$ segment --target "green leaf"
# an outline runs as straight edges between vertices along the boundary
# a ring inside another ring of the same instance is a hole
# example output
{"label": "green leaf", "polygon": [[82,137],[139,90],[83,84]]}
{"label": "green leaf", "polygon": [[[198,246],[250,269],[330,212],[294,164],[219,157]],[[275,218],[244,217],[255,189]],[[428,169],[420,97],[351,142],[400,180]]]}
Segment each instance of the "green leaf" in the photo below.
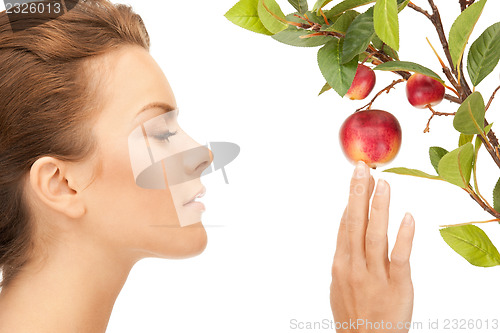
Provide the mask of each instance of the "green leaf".
{"label": "green leaf", "polygon": [[[482,143],[481,138],[479,135],[476,135],[475,146],[474,144],[475,150],[476,155],[478,151],[481,146]],[[475,164],[475,161],[474,162]]]}
{"label": "green leaf", "polygon": [[[308,34],[314,33],[314,31],[304,30],[290,24],[288,28],[270,37],[282,43],[289,45],[300,47],[316,47],[325,44],[333,38],[330,36],[317,36],[306,38],[300,38],[300,36],[310,35]],[[311,21],[321,24],[325,24],[323,18],[319,17],[314,13],[308,11],[306,14]],[[289,14],[284,18],[288,21],[301,23],[305,23],[305,21],[298,17],[294,16],[294,14],[300,14],[297,12]]]}
{"label": "green leaf", "polygon": [[453,64],[456,69],[461,60],[468,40],[483,10],[486,0],[482,0],[472,4],[460,14],[454,22],[450,30],[448,39],[450,52]]}
{"label": "green leaf", "polygon": [[318,51],[317,60],[322,74],[332,88],[342,97],[346,94],[351,85],[354,78],[358,63],[356,58],[345,64],[340,63],[343,44],[343,39],[334,38],[326,44]]}
{"label": "green leaf", "polygon": [[446,243],[456,252],[466,259],[470,263],[473,265],[483,267],[490,267],[500,265],[500,254],[483,230],[474,225],[464,225],[462,226],[457,226],[440,229],[440,233]]}
{"label": "green leaf", "polygon": [[500,177],[496,184],[493,191],[493,208],[498,212],[500,212]]}
{"label": "green leaf", "polygon": [[421,65],[412,62],[404,61],[390,61],[379,65],[374,68],[375,70],[396,71],[409,71],[419,73],[433,78],[443,83],[445,82],[433,71]]}
{"label": "green leaf", "polygon": [[[315,23],[317,23],[321,25],[326,25],[325,21],[321,15],[318,15],[314,12],[308,11],[304,14],[300,14],[299,12],[296,12],[286,15],[286,20],[289,21],[300,23],[306,23],[308,22],[301,18],[300,17],[294,16],[296,14],[302,16],[302,17],[307,16],[309,20]],[[329,21],[330,24],[334,23],[337,18],[336,17],[333,21]]]}
{"label": "green leaf", "polygon": [[325,29],[323,30],[328,31],[335,31],[340,33],[345,34],[349,27],[353,21],[359,14],[357,11],[351,10],[349,10],[344,13],[336,20],[334,24],[332,24]]}
{"label": "green leaf", "polygon": [[478,92],[474,92],[461,104],[459,108],[454,117],[453,124],[454,128],[458,131],[465,134],[479,134],[483,133],[484,127],[485,108],[484,101],[481,94]]}
{"label": "green leaf", "polygon": [[375,32],[373,24],[373,7],[355,18],[347,30],[342,55],[342,64],[350,61],[357,55],[365,51],[370,43]]}
{"label": "green leaf", "polygon": [[472,133],[472,135],[460,133],[458,145],[459,147],[469,142],[472,142],[472,140],[474,136]]}
{"label": "green leaf", "polygon": [[237,3],[229,10],[228,10],[224,16],[230,21],[235,24],[241,27],[254,32],[263,34],[268,35],[273,35],[270,31],[265,28],[260,19],[258,13],[258,0],[242,0]]}
{"label": "green leaf", "polygon": [[469,184],[472,168],[474,149],[472,143],[468,143],[448,153],[442,157],[438,164],[438,173],[445,181],[463,188],[467,188]]}
{"label": "green leaf", "polygon": [[489,124],[485,127],[484,128],[485,135],[487,135],[491,129],[491,128],[493,124],[493,122]]}
{"label": "green leaf", "polygon": [[399,57],[398,52],[393,49],[389,46],[382,42],[379,37],[375,34],[374,35],[372,39],[372,43],[377,49],[382,51],[394,59],[399,60]]}
{"label": "green leaf", "polygon": [[318,96],[331,89],[330,84],[329,86],[328,81],[322,88],[319,94],[318,95]]}
{"label": "green leaf", "polygon": [[470,48],[467,60],[467,69],[473,85],[476,86],[488,75],[492,72],[497,65],[500,59],[500,21],[487,28],[474,42]]}
{"label": "green leaf", "polygon": [[399,0],[398,3],[398,12],[400,12],[407,6],[410,1],[411,0],[404,0],[401,4]]}
{"label": "green leaf", "polygon": [[308,35],[312,33],[311,31],[300,29],[294,26],[290,26],[290,27],[278,33],[273,35],[272,38],[282,43],[289,45],[300,47],[315,47],[326,44],[329,41],[333,39],[329,36],[317,36],[305,38],[299,38],[302,36]]}
{"label": "green leaf", "polygon": [[377,1],[374,7],[374,11],[373,15],[375,31],[382,41],[397,51],[399,48],[399,34],[398,11],[397,0],[377,0]]}
{"label": "green leaf", "polygon": [[308,5],[307,0],[288,0],[288,1],[299,13],[303,14],[307,12],[308,10]]}
{"label": "green leaf", "polygon": [[[288,28],[288,24],[282,22],[271,14],[272,13],[281,18],[285,20],[285,16],[281,10],[280,6],[276,2],[275,0],[258,0],[258,15],[266,29],[270,31],[271,33],[275,34]],[[264,3],[268,7],[269,11],[265,8]]]}
{"label": "green leaf", "polygon": [[356,8],[360,6],[375,2],[377,0],[344,0],[329,10],[324,13],[327,18],[329,19],[333,18],[338,15],[339,15],[347,10]]}
{"label": "green leaf", "polygon": [[429,152],[430,160],[432,165],[438,174],[438,166],[439,162],[443,156],[447,154],[449,152],[445,149],[437,146],[434,146],[429,148]]}
{"label": "green leaf", "polygon": [[442,180],[442,178],[438,176],[431,175],[419,170],[415,169],[411,169],[403,167],[398,167],[394,168],[383,170],[383,172],[389,172],[402,175],[407,175],[437,180]]}
{"label": "green leaf", "polygon": [[319,10],[325,6],[330,2],[333,0],[317,0],[313,7],[312,11],[318,13],[319,13]]}

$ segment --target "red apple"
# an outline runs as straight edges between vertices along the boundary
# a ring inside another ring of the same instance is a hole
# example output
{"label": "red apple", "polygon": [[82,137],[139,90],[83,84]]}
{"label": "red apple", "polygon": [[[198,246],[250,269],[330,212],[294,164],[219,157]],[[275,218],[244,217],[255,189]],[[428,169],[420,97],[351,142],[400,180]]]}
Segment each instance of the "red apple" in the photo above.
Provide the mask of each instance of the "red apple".
{"label": "red apple", "polygon": [[445,86],[440,82],[428,76],[418,73],[414,73],[408,80],[406,86],[406,92],[408,100],[412,106],[419,108],[424,108],[428,105],[433,106],[439,104],[443,100],[445,93]]}
{"label": "red apple", "polygon": [[386,164],[393,160],[399,151],[401,145],[402,133],[400,125],[395,116],[388,112],[381,110],[365,110],[356,112],[351,115],[345,120],[340,129],[339,137],[342,149],[346,157],[354,164],[360,160],[364,161],[367,165],[373,168]]}
{"label": "red apple", "polygon": [[352,100],[361,100],[365,98],[369,95],[373,88],[375,84],[376,80],[376,76],[373,70],[366,66],[361,64],[359,64],[353,81],[350,87],[345,96],[346,96]]}

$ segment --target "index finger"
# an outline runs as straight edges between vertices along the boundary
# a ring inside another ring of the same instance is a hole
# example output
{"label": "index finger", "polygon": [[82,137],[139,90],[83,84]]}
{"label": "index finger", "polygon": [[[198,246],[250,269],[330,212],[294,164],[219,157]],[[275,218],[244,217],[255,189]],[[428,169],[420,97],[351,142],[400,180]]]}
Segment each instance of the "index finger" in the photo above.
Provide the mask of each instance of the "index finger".
{"label": "index finger", "polygon": [[360,161],[357,164],[352,177],[350,185],[350,193],[347,210],[346,228],[347,230],[350,255],[352,256],[353,260],[365,260],[365,235],[368,218],[369,196],[370,174],[369,168],[364,162]]}

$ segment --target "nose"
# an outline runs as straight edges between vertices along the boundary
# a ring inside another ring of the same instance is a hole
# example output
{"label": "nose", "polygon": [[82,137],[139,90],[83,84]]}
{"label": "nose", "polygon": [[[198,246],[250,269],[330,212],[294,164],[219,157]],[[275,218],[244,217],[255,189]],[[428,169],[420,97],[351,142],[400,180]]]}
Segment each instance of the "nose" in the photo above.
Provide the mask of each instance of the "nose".
{"label": "nose", "polygon": [[202,145],[190,137],[191,144],[184,153],[183,160],[185,171],[188,174],[195,177],[199,177],[206,168],[208,168],[213,161],[213,154],[211,150],[205,146]]}

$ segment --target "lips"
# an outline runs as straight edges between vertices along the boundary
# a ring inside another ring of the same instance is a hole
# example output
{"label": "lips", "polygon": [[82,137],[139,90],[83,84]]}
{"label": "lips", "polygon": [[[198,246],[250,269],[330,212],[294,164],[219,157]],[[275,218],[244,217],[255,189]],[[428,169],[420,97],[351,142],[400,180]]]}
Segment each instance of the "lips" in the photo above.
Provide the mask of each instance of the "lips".
{"label": "lips", "polygon": [[206,192],[206,190],[205,186],[201,186],[203,187],[197,192],[193,196],[190,200],[184,203],[184,205],[186,205],[190,203],[195,201],[195,199],[200,198],[204,196]]}

